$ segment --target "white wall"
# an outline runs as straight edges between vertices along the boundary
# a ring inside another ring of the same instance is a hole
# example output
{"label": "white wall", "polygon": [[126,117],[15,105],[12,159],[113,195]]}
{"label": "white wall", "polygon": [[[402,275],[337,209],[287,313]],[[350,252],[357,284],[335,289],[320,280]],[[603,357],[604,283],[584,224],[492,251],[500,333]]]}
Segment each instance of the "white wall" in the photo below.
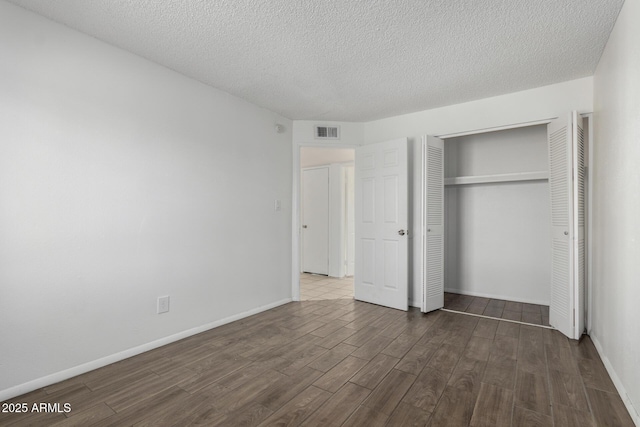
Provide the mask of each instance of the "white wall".
{"label": "white wall", "polygon": [[538,125],[450,138],[444,139],[445,151],[445,178],[453,177],[547,171],[549,167],[548,161],[547,125]]}
{"label": "white wall", "polygon": [[303,168],[312,167],[331,164],[332,163],[352,163],[355,157],[355,153],[354,149],[348,148],[337,148],[315,147],[301,147],[300,152],[300,167]]}
{"label": "white wall", "polygon": [[[445,186],[445,290],[464,294],[547,305],[550,299],[550,198],[548,181],[519,181]],[[543,171],[548,171],[547,125],[534,126],[445,139],[445,177],[470,176]]]}
{"label": "white wall", "polygon": [[[0,263],[0,400],[54,382],[237,316],[288,301],[291,296],[291,121],[9,4],[0,1]],[[157,316],[155,299],[162,294],[171,296],[171,312]],[[287,133],[276,134],[274,123],[284,123]],[[274,200],[282,200],[282,211],[274,212]]]}
{"label": "white wall", "polygon": [[626,0],[594,76],[594,204],[593,221],[594,225],[593,244],[593,322],[591,335],[637,425],[640,425],[640,335],[638,331],[638,303],[640,299],[640,82],[640,28],[637,23],[640,12],[640,1]]}
{"label": "white wall", "polygon": [[407,136],[438,135],[456,133],[553,118],[572,110],[576,110],[581,113],[591,112],[593,105],[593,77],[587,77],[580,79],[490,98],[413,113],[365,123],[363,134],[364,142],[368,144]]}
{"label": "white wall", "polygon": [[442,135],[536,121],[556,117],[574,109],[582,113],[592,112],[593,79],[588,77],[581,79],[491,98],[398,116],[366,123],[364,123],[364,142],[368,144],[403,137],[409,137],[410,201],[410,221],[412,228],[410,239],[410,304],[418,307],[421,300],[420,244],[421,226],[421,160],[422,154],[420,141],[422,135]]}

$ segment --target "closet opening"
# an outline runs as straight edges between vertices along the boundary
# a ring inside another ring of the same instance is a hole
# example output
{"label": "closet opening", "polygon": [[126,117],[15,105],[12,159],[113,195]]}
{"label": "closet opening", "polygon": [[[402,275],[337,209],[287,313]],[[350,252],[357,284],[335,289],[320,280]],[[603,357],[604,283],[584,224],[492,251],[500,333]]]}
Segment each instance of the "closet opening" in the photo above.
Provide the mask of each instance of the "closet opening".
{"label": "closet opening", "polygon": [[549,326],[549,308],[552,290],[552,239],[551,200],[549,181],[549,147],[546,123],[535,125],[455,137],[444,139],[444,252],[444,308],[452,310],[538,325]]}

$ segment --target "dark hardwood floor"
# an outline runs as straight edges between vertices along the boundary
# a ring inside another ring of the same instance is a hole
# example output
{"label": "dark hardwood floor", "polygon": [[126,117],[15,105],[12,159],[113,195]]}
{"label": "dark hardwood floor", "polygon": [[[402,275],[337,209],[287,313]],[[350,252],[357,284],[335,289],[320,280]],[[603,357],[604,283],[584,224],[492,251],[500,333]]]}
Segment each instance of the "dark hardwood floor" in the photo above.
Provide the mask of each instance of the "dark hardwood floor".
{"label": "dark hardwood floor", "polygon": [[10,400],[10,402],[71,404],[71,413],[0,414],[0,425],[113,426],[237,426],[305,425],[362,426],[634,426],[589,337],[574,343],[554,330],[442,311],[423,315],[414,309],[407,313],[346,299],[292,303],[206,332]]}
{"label": "dark hardwood floor", "polygon": [[493,299],[450,293],[445,293],[444,302],[446,309],[491,317],[501,319],[511,320],[538,325],[549,326],[549,306],[530,304],[497,299]]}

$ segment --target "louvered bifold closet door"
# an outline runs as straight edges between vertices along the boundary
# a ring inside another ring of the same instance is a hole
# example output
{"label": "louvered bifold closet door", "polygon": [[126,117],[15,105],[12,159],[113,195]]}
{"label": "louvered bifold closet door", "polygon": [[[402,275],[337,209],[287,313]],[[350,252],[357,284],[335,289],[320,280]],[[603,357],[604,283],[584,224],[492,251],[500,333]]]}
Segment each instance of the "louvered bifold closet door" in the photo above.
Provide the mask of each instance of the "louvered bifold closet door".
{"label": "louvered bifold closet door", "polygon": [[422,281],[422,312],[428,312],[444,307],[444,145],[443,140],[432,136],[425,136],[422,143],[423,157],[423,197],[424,201],[423,224],[423,251],[424,255]]}
{"label": "louvered bifold closet door", "polygon": [[574,201],[575,207],[574,214],[575,238],[573,242],[574,248],[574,265],[576,266],[575,279],[577,282],[575,286],[576,292],[575,298],[574,323],[576,326],[574,329],[574,339],[578,339],[585,329],[584,318],[584,311],[586,305],[585,298],[585,226],[586,222],[585,213],[585,147],[583,121],[581,116],[574,112],[572,113],[573,127],[573,151],[574,155],[573,162],[573,187],[575,194]]}
{"label": "louvered bifold closet door", "polygon": [[549,150],[549,180],[551,200],[551,225],[552,235],[551,250],[552,264],[551,269],[550,324],[569,338],[577,339],[583,327],[583,319],[584,275],[585,244],[584,239],[584,139],[581,118],[575,112],[553,121],[548,126]]}

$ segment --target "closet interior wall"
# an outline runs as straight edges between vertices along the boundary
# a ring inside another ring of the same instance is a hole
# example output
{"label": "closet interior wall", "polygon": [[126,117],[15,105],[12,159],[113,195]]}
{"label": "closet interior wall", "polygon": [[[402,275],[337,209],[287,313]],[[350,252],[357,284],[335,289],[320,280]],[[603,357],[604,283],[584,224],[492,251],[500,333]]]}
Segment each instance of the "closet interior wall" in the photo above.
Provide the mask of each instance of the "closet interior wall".
{"label": "closet interior wall", "polygon": [[547,125],[532,126],[445,139],[445,291],[469,295],[548,305],[550,298],[550,200],[548,178]]}

